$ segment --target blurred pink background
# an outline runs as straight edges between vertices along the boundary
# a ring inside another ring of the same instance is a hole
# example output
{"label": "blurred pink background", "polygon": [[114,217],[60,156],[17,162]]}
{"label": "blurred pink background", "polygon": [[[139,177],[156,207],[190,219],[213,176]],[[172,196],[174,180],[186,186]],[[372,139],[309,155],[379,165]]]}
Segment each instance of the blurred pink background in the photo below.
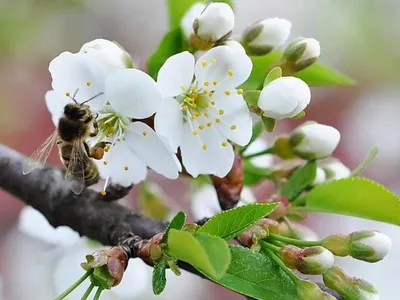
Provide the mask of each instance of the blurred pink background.
{"label": "blurred pink background", "polygon": [[[303,0],[292,1],[236,0],[236,32],[238,36],[247,25],[257,20],[269,17],[283,17],[292,21],[291,39],[300,36],[313,37],[320,41],[322,50],[321,61],[342,71],[357,81],[357,87],[313,88],[312,93],[312,103],[306,111],[306,118],[337,127],[341,131],[342,139],[335,155],[351,168],[355,167],[375,144],[380,147],[379,155],[363,174],[383,184],[396,193],[400,195],[400,50],[400,2],[393,0],[381,1],[345,0],[333,1]],[[53,126],[44,102],[44,94],[50,87],[50,76],[47,70],[50,60],[65,50],[77,52],[82,44],[96,38],[104,38],[118,41],[128,51],[139,66],[143,66],[168,28],[165,0],[117,0],[113,1],[97,0],[52,1],[38,0],[0,1],[0,142],[28,155],[52,132]],[[322,236],[338,232],[348,233],[357,229],[378,229],[393,239],[393,249],[387,259],[374,265],[347,260],[339,261],[351,275],[366,278],[380,290],[382,300],[398,300],[395,292],[398,279],[400,240],[400,227],[352,218],[314,214],[306,223]],[[10,247],[10,238],[14,243],[15,225],[23,203],[0,190],[0,273],[6,282],[4,299],[20,300],[12,291],[21,287],[8,285],[7,277],[9,264],[5,264]],[[189,191],[184,182],[173,182],[156,177],[169,197],[169,205],[175,209],[182,207],[189,211]],[[191,295],[192,299],[243,299],[238,296],[212,284],[199,280],[198,285],[205,289]],[[278,132],[288,132],[297,125],[298,120],[279,123]],[[60,165],[56,151],[50,156],[49,163]],[[134,205],[135,197],[131,194],[126,200],[127,205]],[[34,285],[30,299],[48,300],[35,297]],[[267,142],[273,142],[273,136],[266,136]],[[133,299],[153,299],[148,296]],[[182,293],[179,299],[187,299]],[[29,287],[29,277],[25,283]]]}

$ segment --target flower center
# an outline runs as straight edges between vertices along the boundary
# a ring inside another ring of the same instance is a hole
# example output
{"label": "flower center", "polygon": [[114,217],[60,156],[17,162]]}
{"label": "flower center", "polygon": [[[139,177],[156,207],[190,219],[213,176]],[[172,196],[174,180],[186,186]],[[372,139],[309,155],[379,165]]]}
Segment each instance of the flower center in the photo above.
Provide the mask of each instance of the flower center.
{"label": "flower center", "polygon": [[130,124],[130,119],[120,115],[116,113],[114,109],[110,105],[106,105],[99,113],[97,120],[99,128],[102,134],[100,138],[99,142],[105,138],[109,138],[110,140],[114,140],[113,143],[125,138],[123,136],[124,132],[124,128]]}

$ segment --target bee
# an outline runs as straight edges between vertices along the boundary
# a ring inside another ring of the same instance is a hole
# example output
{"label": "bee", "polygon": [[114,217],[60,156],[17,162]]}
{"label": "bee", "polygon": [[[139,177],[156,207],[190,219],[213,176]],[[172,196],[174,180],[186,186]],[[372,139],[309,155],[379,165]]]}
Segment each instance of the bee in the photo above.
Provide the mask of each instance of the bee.
{"label": "bee", "polygon": [[91,150],[85,141],[89,137],[96,137],[99,131],[96,119],[98,115],[93,115],[89,106],[85,104],[104,93],[98,94],[79,104],[75,99],[78,89],[73,97],[69,97],[75,102],[67,104],[64,108],[64,113],[59,121],[58,126],[55,130],[33,153],[28,159],[23,168],[23,174],[27,174],[37,168],[41,167],[45,164],[54,144],[57,144],[59,152],[60,158],[66,168],[66,178],[72,177],[78,181],[80,185],[72,185],[71,190],[76,194],[80,194],[85,186],[89,186],[97,182],[99,178],[99,171],[93,159],[101,159],[104,154],[104,149],[108,143],[102,142],[96,144]]}

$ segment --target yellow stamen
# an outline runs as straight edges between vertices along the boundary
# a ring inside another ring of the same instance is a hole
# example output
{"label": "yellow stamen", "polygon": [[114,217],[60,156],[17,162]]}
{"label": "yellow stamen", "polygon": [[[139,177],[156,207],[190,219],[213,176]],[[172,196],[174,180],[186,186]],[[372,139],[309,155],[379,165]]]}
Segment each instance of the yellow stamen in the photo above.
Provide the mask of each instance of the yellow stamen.
{"label": "yellow stamen", "polygon": [[202,62],[201,63],[204,68],[207,64],[207,61],[206,60],[202,60]]}
{"label": "yellow stamen", "polygon": [[210,91],[208,95],[210,97],[212,97],[214,93],[213,91]]}
{"label": "yellow stamen", "polygon": [[126,171],[130,170],[129,169],[128,166],[125,166],[124,169]]}
{"label": "yellow stamen", "polygon": [[213,126],[212,125],[212,122],[208,122],[207,125],[209,127]]}
{"label": "yellow stamen", "polygon": [[209,102],[212,104],[210,105],[215,105],[217,103],[214,101]]}
{"label": "yellow stamen", "polygon": [[184,106],[180,109],[183,111],[187,111],[188,110],[188,106]]}
{"label": "yellow stamen", "polygon": [[203,150],[207,150],[207,145],[205,144],[202,146]]}
{"label": "yellow stamen", "polygon": [[233,70],[228,70],[227,74],[229,75],[227,76],[233,76],[234,73]]}
{"label": "yellow stamen", "polygon": [[237,129],[236,128],[236,125],[231,125],[230,129],[233,130]]}
{"label": "yellow stamen", "polygon": [[103,161],[103,164],[106,165],[109,163],[107,161]]}
{"label": "yellow stamen", "polygon": [[118,138],[117,141],[120,142],[121,140],[122,139]]}
{"label": "yellow stamen", "polygon": [[196,92],[196,88],[194,87],[192,87],[191,90],[193,93]]}
{"label": "yellow stamen", "polygon": [[103,190],[99,193],[103,196],[107,195],[106,194],[106,191],[104,190]]}
{"label": "yellow stamen", "polygon": [[89,81],[87,81],[86,84],[87,86],[91,86],[92,83]]}
{"label": "yellow stamen", "polygon": [[65,95],[68,97],[70,97],[70,92],[66,92]]}
{"label": "yellow stamen", "polygon": [[225,93],[228,97],[231,93],[229,92],[231,91],[226,90]]}
{"label": "yellow stamen", "polygon": [[206,112],[205,111],[203,115],[205,116],[203,117],[208,117],[208,113]]}
{"label": "yellow stamen", "polygon": [[205,106],[205,108],[209,108],[209,104],[207,103],[203,106]]}
{"label": "yellow stamen", "polygon": [[192,133],[194,134],[192,135],[198,135],[198,131],[196,130],[195,129]]}
{"label": "yellow stamen", "polygon": [[205,86],[209,86],[209,82],[207,81],[205,82],[204,83]]}
{"label": "yellow stamen", "polygon": [[200,126],[199,124],[199,129],[202,130],[203,130],[205,126],[202,124]]}
{"label": "yellow stamen", "polygon": [[222,122],[221,121],[221,119],[217,118],[216,118],[215,122],[218,123]]}
{"label": "yellow stamen", "polygon": [[217,81],[213,81],[213,85],[215,86],[219,83]]}
{"label": "yellow stamen", "polygon": [[243,93],[243,89],[238,89],[237,92],[238,95],[242,95]]}
{"label": "yellow stamen", "polygon": [[219,109],[218,113],[221,115],[225,114],[224,113],[224,110],[223,109]]}
{"label": "yellow stamen", "polygon": [[148,135],[147,131],[143,131],[142,135],[143,133],[143,136],[147,136]]}
{"label": "yellow stamen", "polygon": [[213,57],[210,61],[212,62],[210,63],[214,63],[212,64],[216,63],[216,59],[214,58]]}
{"label": "yellow stamen", "polygon": [[225,141],[223,141],[221,144],[222,147],[225,147],[229,144]]}

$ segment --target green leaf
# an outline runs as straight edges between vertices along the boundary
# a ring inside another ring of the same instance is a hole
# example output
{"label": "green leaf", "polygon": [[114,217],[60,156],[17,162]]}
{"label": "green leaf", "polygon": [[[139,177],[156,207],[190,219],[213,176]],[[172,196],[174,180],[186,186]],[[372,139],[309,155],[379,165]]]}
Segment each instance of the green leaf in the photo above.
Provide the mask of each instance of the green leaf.
{"label": "green leaf", "polygon": [[170,230],[172,229],[176,229],[179,230],[183,228],[186,222],[186,216],[185,212],[181,211],[179,211],[173,218],[168,225],[168,226],[165,231],[162,240],[161,239],[160,243],[166,243],[168,239],[168,235]]}
{"label": "green leaf", "polygon": [[169,57],[180,52],[184,50],[184,43],[182,33],[180,28],[176,28],[167,33],[163,38],[154,54],[149,58],[147,63],[148,69],[148,74],[155,79],[157,78],[158,72],[161,67]]}
{"label": "green leaf", "polygon": [[269,72],[264,81],[263,86],[264,87],[274,80],[279,78],[282,77],[282,69],[279,67],[275,67]]}
{"label": "green leaf", "polygon": [[167,280],[166,279],[166,272],[167,264],[165,259],[161,259],[161,260],[157,262],[154,266],[152,280],[153,294],[157,295],[161,294],[165,288]]}
{"label": "green leaf", "polygon": [[244,94],[243,96],[245,101],[250,106],[258,107],[258,100],[260,96],[261,92],[262,91],[256,90],[247,90]]}
{"label": "green leaf", "polygon": [[187,262],[211,278],[218,279],[224,275],[231,261],[231,255],[228,246],[225,241],[218,237],[205,233],[190,234],[189,232],[171,229],[169,234],[168,247],[169,254],[175,258]]}
{"label": "green leaf", "polygon": [[276,203],[254,203],[241,206],[221,212],[210,219],[201,227],[198,230],[199,234],[201,232],[210,234],[226,240],[229,240],[239,235],[265,216],[269,214],[280,205]]}
{"label": "green leaf", "polygon": [[273,173],[272,169],[258,167],[251,163],[251,160],[245,160],[243,161],[244,171],[244,185],[254,185],[260,182],[261,180],[266,179],[273,179],[272,175]]}
{"label": "green leaf", "polygon": [[298,298],[295,285],[282,269],[269,257],[240,246],[229,245],[232,256],[232,261],[224,277],[218,280],[213,279],[218,284],[244,295],[261,300],[298,300]]}
{"label": "green leaf", "polygon": [[312,184],[316,176],[317,164],[315,160],[309,161],[303,166],[299,168],[294,172],[285,185],[282,190],[282,195],[287,197],[289,201],[292,201],[298,197],[306,188]]}
{"label": "green leaf", "polygon": [[[309,67],[293,75],[305,81],[309,86],[346,86],[353,85],[354,81],[348,77],[329,67],[319,63],[315,63]],[[251,74],[247,81],[240,87],[245,90],[255,90],[260,89],[263,85],[265,78],[268,73],[274,66],[277,63],[281,56],[281,52],[274,52],[264,56],[252,56],[251,59],[253,63],[253,69]]]}
{"label": "green leaf", "polygon": [[348,86],[356,84],[352,79],[327,66],[323,65],[319,63],[315,63],[307,68],[301,71],[294,74],[294,76],[299,78],[305,81],[308,85],[313,86]]}
{"label": "green leaf", "polygon": [[395,195],[380,184],[368,179],[359,177],[354,177],[325,183],[314,188],[306,195],[306,205],[303,210],[333,213],[354,216],[362,218],[369,219],[400,225],[400,198]]}
{"label": "green leaf", "polygon": [[[182,18],[186,12],[191,6],[197,2],[200,2],[207,3],[207,1],[191,0],[168,0],[167,5],[168,6],[169,18],[170,27],[171,29],[179,27]],[[226,3],[232,7],[233,7],[233,4],[231,0],[221,0],[219,1],[212,1],[215,2],[222,2]]]}
{"label": "green leaf", "polygon": [[276,124],[276,120],[272,118],[264,117],[266,116],[261,116],[262,121],[265,128],[268,132],[273,132],[274,129]]}

